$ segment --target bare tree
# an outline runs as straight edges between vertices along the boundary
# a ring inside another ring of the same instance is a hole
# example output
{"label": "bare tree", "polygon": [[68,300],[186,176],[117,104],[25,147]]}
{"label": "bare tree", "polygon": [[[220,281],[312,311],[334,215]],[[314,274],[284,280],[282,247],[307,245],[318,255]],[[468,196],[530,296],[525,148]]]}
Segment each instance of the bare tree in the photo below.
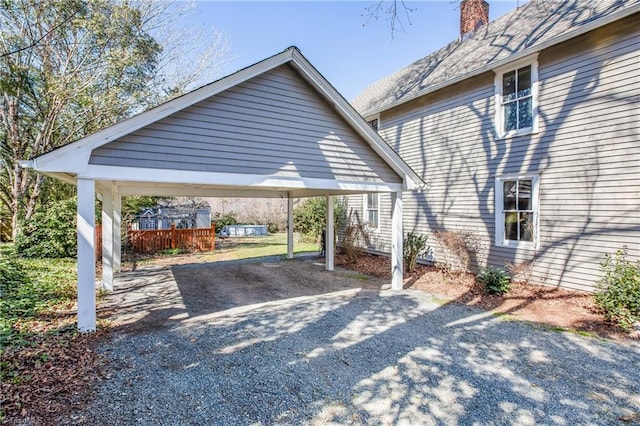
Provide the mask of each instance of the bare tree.
{"label": "bare tree", "polygon": [[[29,219],[37,206],[45,180],[44,176],[22,168],[18,161],[36,156],[68,143],[183,92],[197,83],[200,77],[213,78],[212,73],[228,54],[230,44],[220,32],[212,31],[198,40],[190,34],[176,32],[176,23],[189,9],[178,9],[167,2],[144,0],[121,2],[110,0],[44,2],[37,0],[4,0],[0,6],[0,207],[10,213],[13,238],[18,230],[19,218]],[[178,61],[188,55],[191,67]]]}
{"label": "bare tree", "polygon": [[404,22],[405,20],[407,25],[412,25],[410,14],[416,10],[416,8],[410,8],[404,0],[394,0],[388,1],[384,0],[380,0],[375,3],[365,8],[365,12],[361,15],[367,19],[363,24],[363,26],[367,25],[373,20],[377,21],[383,18],[388,22],[392,39],[398,31],[406,33],[406,31]]}

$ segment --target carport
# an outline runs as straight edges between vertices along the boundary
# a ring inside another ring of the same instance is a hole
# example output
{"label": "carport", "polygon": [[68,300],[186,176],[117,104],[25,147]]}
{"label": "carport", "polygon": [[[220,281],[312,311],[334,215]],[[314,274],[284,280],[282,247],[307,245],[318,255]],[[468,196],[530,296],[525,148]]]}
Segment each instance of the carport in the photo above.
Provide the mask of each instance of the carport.
{"label": "carport", "polygon": [[103,289],[113,289],[113,274],[120,270],[121,195],[133,195],[227,197],[278,197],[288,199],[288,257],[293,257],[293,198],[327,196],[327,239],[326,270],[334,269],[333,195],[374,193],[392,193],[392,288],[402,289],[402,191],[414,189],[422,181],[308,61],[297,48],[291,47],[278,54],[145,112],[36,158],[22,162],[21,166],[76,184],[78,197],[78,327],[80,331],[95,331],[96,325],[95,281],[95,196],[100,193],[102,199],[103,255]]}

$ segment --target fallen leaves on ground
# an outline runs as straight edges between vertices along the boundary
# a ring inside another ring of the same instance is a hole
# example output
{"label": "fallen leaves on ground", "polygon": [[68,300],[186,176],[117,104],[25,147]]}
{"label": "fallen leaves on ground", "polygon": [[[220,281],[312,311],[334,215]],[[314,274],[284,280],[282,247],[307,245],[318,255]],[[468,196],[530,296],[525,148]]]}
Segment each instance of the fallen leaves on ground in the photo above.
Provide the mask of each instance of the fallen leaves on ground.
{"label": "fallen leaves on ground", "polygon": [[5,348],[0,355],[0,365],[2,369],[2,380],[0,386],[2,422],[13,424],[59,424],[59,419],[65,418],[69,412],[83,406],[92,388],[103,376],[103,361],[94,349],[93,343],[102,337],[105,331],[89,334],[78,334],[75,330],[75,312],[34,322],[29,331],[34,333],[26,336],[22,346]]}

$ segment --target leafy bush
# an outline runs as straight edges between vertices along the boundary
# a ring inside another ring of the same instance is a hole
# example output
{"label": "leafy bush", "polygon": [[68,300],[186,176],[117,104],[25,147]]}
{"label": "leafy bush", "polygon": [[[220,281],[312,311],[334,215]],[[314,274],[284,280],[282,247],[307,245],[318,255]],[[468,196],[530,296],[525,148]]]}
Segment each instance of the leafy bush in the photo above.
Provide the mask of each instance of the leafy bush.
{"label": "leafy bush", "polygon": [[23,222],[15,242],[15,248],[18,254],[25,257],[40,258],[52,258],[75,257],[77,252],[76,215],[78,199],[74,198],[53,202],[37,211],[28,222]]}
{"label": "leafy bush", "polygon": [[627,247],[616,251],[614,255],[606,254],[604,260],[601,264],[601,270],[604,276],[596,282],[597,291],[594,295],[595,303],[602,311],[607,319],[615,322],[625,331],[630,331],[634,322],[640,320],[640,261],[633,263],[627,259]]}
{"label": "leafy bush", "polygon": [[25,269],[20,261],[12,256],[2,255],[0,258],[0,347],[3,347],[11,341],[14,334],[12,329],[16,319],[22,316],[26,313],[30,314],[33,313],[35,306],[35,301],[24,296],[24,288],[30,281]]}
{"label": "leafy bush", "polygon": [[226,226],[230,225],[234,225],[238,223],[236,213],[232,212],[229,212],[225,214],[221,214],[220,212],[216,212],[214,215],[212,220],[215,222],[215,232],[218,233]]}
{"label": "leafy bush", "polygon": [[477,280],[484,285],[488,292],[491,293],[504,294],[510,289],[510,279],[505,270],[491,266],[486,267],[488,268],[484,268],[477,274]]}
{"label": "leafy bush", "polygon": [[175,247],[177,248],[171,248],[163,250],[160,251],[160,254],[165,255],[179,255],[187,252],[188,250],[181,248]]}
{"label": "leafy bush", "polygon": [[[38,259],[18,258],[3,254],[0,258],[0,284],[2,288],[0,298],[0,348],[9,346],[22,345],[29,328],[24,325],[37,318],[38,313],[50,308],[61,302],[67,303],[75,299],[77,294],[76,285],[77,280],[75,259]],[[22,324],[20,328],[13,327],[18,323]]]}
{"label": "leafy bush", "polygon": [[[294,231],[307,235],[317,236],[321,234],[323,229],[325,229],[326,201],[325,197],[308,198],[298,205],[294,210]],[[346,222],[346,216],[347,204],[345,198],[335,198],[334,205],[334,224],[336,229],[343,227]]]}
{"label": "leafy bush", "polygon": [[403,256],[405,265],[408,272],[414,271],[417,265],[417,258],[426,254],[429,248],[427,245],[428,236],[424,235],[419,235],[412,232],[409,232],[405,238],[403,244]]}
{"label": "leafy bush", "polygon": [[18,260],[10,256],[3,256],[0,257],[0,303],[6,300],[16,293],[20,286],[28,282],[28,278],[23,266]]}
{"label": "leafy bush", "polygon": [[121,214],[124,221],[131,221],[144,210],[156,207],[161,199],[161,197],[141,196],[128,196],[126,195],[121,197]]}
{"label": "leafy bush", "polygon": [[278,233],[280,231],[280,227],[278,223],[272,222],[268,222],[266,223],[267,227],[267,232],[270,234]]}

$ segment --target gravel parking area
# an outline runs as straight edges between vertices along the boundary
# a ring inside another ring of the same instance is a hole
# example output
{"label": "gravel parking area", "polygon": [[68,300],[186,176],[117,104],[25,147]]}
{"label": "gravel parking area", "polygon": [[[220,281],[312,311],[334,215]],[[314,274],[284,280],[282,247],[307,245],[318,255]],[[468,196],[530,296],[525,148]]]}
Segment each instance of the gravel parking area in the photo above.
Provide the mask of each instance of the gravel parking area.
{"label": "gravel parking area", "polygon": [[85,410],[70,417],[69,423],[112,425],[151,424],[176,425],[199,424],[529,424],[640,424],[640,344],[621,344],[540,328],[463,306],[443,303],[420,291],[396,292],[383,287],[382,281],[339,269],[330,274],[311,259],[271,262],[229,262],[144,269],[118,276],[115,291],[108,298],[108,309],[113,310],[118,329],[100,349],[109,361],[110,373],[97,390],[93,401]]}

